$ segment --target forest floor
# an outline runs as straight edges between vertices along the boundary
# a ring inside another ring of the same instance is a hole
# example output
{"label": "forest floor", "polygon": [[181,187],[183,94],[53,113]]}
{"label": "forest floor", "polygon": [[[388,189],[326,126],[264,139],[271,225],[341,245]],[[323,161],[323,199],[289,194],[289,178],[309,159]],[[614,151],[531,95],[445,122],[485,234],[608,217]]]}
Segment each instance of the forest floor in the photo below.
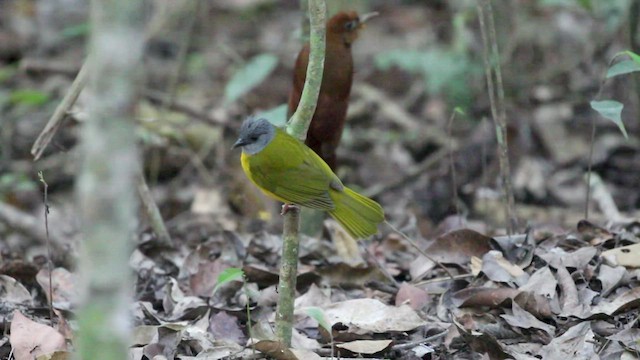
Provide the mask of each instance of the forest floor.
{"label": "forest floor", "polygon": [[[515,235],[507,236],[495,136],[483,68],[482,44],[474,1],[353,1],[358,11],[379,11],[353,46],[355,73],[346,129],[338,153],[338,176],[348,185],[382,203],[388,222],[409,236],[431,259],[424,256],[391,227],[382,224],[378,236],[357,243],[329,219],[319,236],[302,238],[293,350],[280,355],[282,359],[311,359],[330,356],[406,359],[640,359],[640,155],[639,88],[634,74],[604,79],[610,62],[618,52],[639,47],[628,1],[537,1],[495,2],[495,17],[503,72],[511,174],[516,203]],[[150,8],[144,82],[136,120],[145,176],[171,236],[173,246],[160,243],[142,210],[129,264],[137,279],[131,308],[134,327],[130,359],[257,358],[276,355],[273,332],[282,226],[279,205],[263,196],[243,175],[238,152],[230,149],[243,118],[260,113],[282,124],[296,55],[299,50],[302,18],[297,2],[263,0],[198,2],[161,0]],[[31,147],[71,85],[83,62],[89,30],[87,2],[79,0],[0,1],[0,325],[0,358],[30,359],[57,351],[61,359],[74,349],[81,237],[73,186],[78,167],[78,130],[88,118],[82,93],[39,160],[33,161]],[[622,118],[629,137],[625,138],[615,123],[599,116],[589,102],[609,99],[624,103]],[[219,284],[219,275],[229,268],[243,269],[245,279]],[[53,323],[49,313],[49,257],[52,262]],[[592,184],[588,205],[586,176],[592,151]],[[317,321],[323,317],[332,330],[332,337]],[[46,205],[39,171],[48,185]]]}

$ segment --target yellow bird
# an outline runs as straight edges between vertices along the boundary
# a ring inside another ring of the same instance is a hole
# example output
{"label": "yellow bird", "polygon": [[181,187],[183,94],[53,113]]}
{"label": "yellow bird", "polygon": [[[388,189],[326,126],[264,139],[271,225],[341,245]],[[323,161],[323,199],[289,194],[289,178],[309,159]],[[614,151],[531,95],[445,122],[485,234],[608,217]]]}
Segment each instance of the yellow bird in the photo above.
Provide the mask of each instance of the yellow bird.
{"label": "yellow bird", "polygon": [[307,146],[281,129],[277,128],[265,119],[249,117],[242,125],[239,136],[232,148],[242,147],[241,163],[243,170],[251,181],[267,195],[286,204],[294,204],[315,209],[327,211],[353,238],[365,238],[378,232],[377,225],[385,220],[382,207],[376,202],[344,186],[325,161]]}

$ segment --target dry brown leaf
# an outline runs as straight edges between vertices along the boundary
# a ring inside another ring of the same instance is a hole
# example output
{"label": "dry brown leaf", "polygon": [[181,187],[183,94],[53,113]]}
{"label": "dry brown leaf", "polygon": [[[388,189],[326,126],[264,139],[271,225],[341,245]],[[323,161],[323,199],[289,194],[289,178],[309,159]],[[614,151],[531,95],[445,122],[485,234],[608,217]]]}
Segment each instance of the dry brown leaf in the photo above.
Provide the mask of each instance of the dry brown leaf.
{"label": "dry brown leaf", "polygon": [[573,252],[568,253],[558,247],[552,248],[549,252],[538,255],[551,266],[555,268],[563,267],[581,269],[585,267],[597,253],[597,248],[589,246],[581,248]]}
{"label": "dry brown leaf", "polygon": [[612,249],[602,252],[601,256],[609,266],[622,266],[634,268],[640,268],[640,244],[634,244],[630,245]]}
{"label": "dry brown leaf", "polygon": [[636,328],[627,328],[606,338],[610,340],[619,342],[623,344],[625,348],[626,348],[637,353],[640,352],[640,344],[638,341],[640,338],[640,329]]}
{"label": "dry brown leaf", "polygon": [[521,293],[516,296],[513,300],[524,309],[539,319],[549,319],[553,316],[550,299],[541,295],[526,291],[522,291]]}
{"label": "dry brown leaf", "polygon": [[302,360],[297,357],[292,351],[279,341],[265,340],[260,340],[255,345],[255,349],[277,360]]}
{"label": "dry brown leaf", "polygon": [[504,283],[521,285],[527,282],[530,276],[517,266],[511,263],[506,259],[504,258],[502,253],[495,250],[491,250],[484,255],[482,261],[482,272],[491,280],[495,282],[504,282]]}
{"label": "dry brown leaf", "polygon": [[[58,309],[65,310],[70,310],[76,306],[79,296],[77,289],[78,279],[76,275],[71,273],[64,268],[55,268],[51,274],[52,282],[53,306]],[[49,300],[49,273],[47,269],[42,269],[37,274],[36,279],[38,283]]]}
{"label": "dry brown leaf", "polygon": [[218,276],[221,272],[230,266],[219,259],[212,261],[203,261],[198,264],[196,273],[192,274],[189,278],[189,285],[194,295],[205,297],[211,297],[217,281]]}
{"label": "dry brown leaf", "polygon": [[540,352],[542,359],[598,359],[596,354],[594,348],[597,343],[591,330],[589,322],[582,322],[570,328],[562,335],[554,339],[548,344],[543,347]]}
{"label": "dry brown leaf", "polygon": [[501,304],[507,299],[514,299],[520,292],[519,290],[508,288],[497,288],[475,287],[470,287],[461,290],[453,294],[451,300],[455,307],[474,307],[481,306],[496,307]]}
{"label": "dry brown leaf", "polygon": [[345,349],[353,353],[360,354],[372,355],[383,351],[388,349],[392,345],[393,341],[391,340],[358,340],[336,345],[337,348]]}
{"label": "dry brown leaf", "polygon": [[316,272],[321,276],[323,280],[333,286],[352,287],[360,287],[365,283],[372,281],[379,281],[383,282],[387,280],[386,276],[382,273],[378,267],[354,268],[345,263],[339,263],[331,266],[319,267]]}
{"label": "dry brown leaf", "polygon": [[353,267],[360,267],[366,264],[360,252],[357,241],[351,236],[340,226],[334,221],[328,219],[325,223],[329,230],[331,235],[331,239],[335,245],[336,251],[342,261],[347,264]]}
{"label": "dry brown leaf", "polygon": [[577,227],[578,232],[582,235],[583,239],[589,242],[591,245],[596,246],[601,244],[608,240],[613,238],[615,236],[611,232],[590,222],[586,220],[582,220],[578,222]]}
{"label": "dry brown leaf", "polygon": [[412,309],[417,310],[421,309],[427,304],[431,301],[431,297],[426,291],[422,289],[405,282],[403,282],[400,287],[396,295],[395,304],[397,306],[404,304],[409,305]]}
{"label": "dry brown leaf", "polygon": [[330,293],[330,289],[324,290],[320,288],[313,283],[309,288],[306,293],[299,297],[295,299],[294,305],[295,309],[298,309],[306,307],[320,307],[327,306],[331,304]]}
{"label": "dry brown leaf", "polygon": [[304,360],[322,360],[323,358],[314,352],[309,350],[297,349],[290,349],[291,352],[295,355],[297,359]]}
{"label": "dry brown leaf", "polygon": [[357,334],[378,333],[382,333],[390,331],[409,331],[425,324],[426,322],[420,318],[414,310],[405,305],[398,307],[386,305],[378,300],[372,299],[356,299],[332,304],[323,308],[327,320],[332,326],[337,323],[341,323],[349,328],[350,332]]}
{"label": "dry brown leaf", "polygon": [[14,304],[20,304],[30,306],[32,306],[32,297],[28,290],[20,283],[13,278],[9,276],[5,275],[0,275],[0,293],[2,297],[2,301]]}
{"label": "dry brown leaf", "polygon": [[64,336],[51,327],[37,323],[29,319],[16,310],[13,315],[10,331],[10,341],[13,349],[15,360],[31,360],[39,356],[53,353],[57,351],[65,351],[67,347]]}
{"label": "dry brown leaf", "polygon": [[590,315],[590,304],[585,304],[581,303],[578,291],[574,281],[568,271],[563,267],[559,267],[556,274],[561,291],[561,299],[560,303],[562,311],[561,314],[568,317],[573,316],[583,318]]}
{"label": "dry brown leaf", "polygon": [[525,329],[530,329],[532,328],[539,329],[545,332],[552,338],[555,332],[555,327],[539,320],[534,316],[530,313],[526,311],[522,308],[514,301],[512,304],[512,315],[503,314],[501,316],[509,325]]}
{"label": "dry brown leaf", "polygon": [[449,232],[442,235],[435,239],[433,243],[429,245],[425,251],[434,259],[443,263],[448,263],[460,265],[466,265],[472,256],[476,256],[481,258],[484,254],[490,250],[490,242],[491,238],[487,236],[470,229],[463,229]]}
{"label": "dry brown leaf", "polygon": [[612,301],[604,301],[599,304],[593,308],[592,313],[595,314],[600,314],[613,315],[620,312],[630,308],[638,306],[640,303],[640,287],[636,287],[622,294]]}
{"label": "dry brown leaf", "polygon": [[242,345],[247,341],[241,329],[237,318],[228,314],[223,311],[211,316],[209,331],[217,341],[219,339],[233,342]]}
{"label": "dry brown leaf", "polygon": [[165,298],[163,300],[163,305],[166,315],[166,321],[191,320],[198,318],[208,310],[208,306],[206,302],[200,298],[195,296],[185,296],[175,279],[170,278],[167,284],[167,290]]}
{"label": "dry brown leaf", "polygon": [[129,345],[132,346],[141,346],[149,344],[153,341],[157,334],[157,330],[159,326],[146,325],[142,325],[134,328],[131,335],[131,339]]}
{"label": "dry brown leaf", "polygon": [[611,267],[602,263],[597,278],[601,282],[602,288],[600,292],[600,296],[604,298],[608,296],[611,292],[616,289],[624,277],[627,272],[623,266]]}
{"label": "dry brown leaf", "polygon": [[533,273],[527,282],[527,283],[518,288],[522,291],[527,291],[550,298],[555,297],[556,295],[556,288],[558,284],[556,279],[551,272],[548,266],[544,266]]}

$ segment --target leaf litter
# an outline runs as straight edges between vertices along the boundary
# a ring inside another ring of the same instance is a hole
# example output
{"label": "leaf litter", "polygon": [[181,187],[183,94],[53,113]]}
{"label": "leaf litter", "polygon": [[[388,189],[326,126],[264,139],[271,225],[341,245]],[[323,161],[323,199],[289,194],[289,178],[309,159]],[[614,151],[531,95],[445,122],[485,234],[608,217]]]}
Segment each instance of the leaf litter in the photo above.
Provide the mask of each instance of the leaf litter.
{"label": "leaf litter", "polygon": [[[597,122],[593,170],[600,178],[588,222],[583,217],[588,129],[580,129],[573,119],[598,117],[589,107],[589,99],[577,102],[563,94],[582,94],[596,85],[607,61],[590,51],[626,44],[603,33],[604,44],[584,43],[576,33],[586,34],[604,22],[570,7],[527,15],[542,37],[533,39],[519,29],[513,29],[513,48],[505,62],[505,76],[516,97],[507,96],[519,121],[510,137],[519,216],[532,226],[526,232],[506,237],[501,227],[505,222],[496,181],[495,131],[481,118],[489,114],[484,85],[470,77],[464,86],[475,94],[466,119],[456,123],[452,137],[461,147],[450,151],[458,179],[452,178],[448,161],[432,161],[444,144],[414,131],[447,122],[447,96],[412,84],[423,65],[409,62],[387,69],[374,68],[375,56],[403,44],[414,47],[413,33],[442,42],[452,37],[433,29],[445,25],[428,20],[459,16],[450,6],[425,4],[385,5],[379,21],[373,22],[353,48],[358,66],[345,137],[339,150],[344,163],[338,173],[346,182],[376,193],[390,220],[409,235],[421,249],[450,270],[454,278],[409,246],[402,237],[385,229],[372,242],[356,243],[329,220],[321,237],[302,238],[292,349],[275,341],[274,330],[281,224],[277,206],[263,197],[239,173],[237,153],[228,153],[226,129],[249,112],[276,108],[285,102],[290,83],[291,57],[300,43],[282,40],[299,22],[297,11],[261,11],[257,1],[227,2],[209,9],[215,18],[210,27],[203,25],[187,52],[187,65],[171,107],[146,99],[141,103],[141,146],[154,193],[175,243],[171,249],[158,245],[143,217],[129,265],[137,278],[131,310],[134,328],[130,340],[131,359],[234,359],[250,358],[313,359],[334,356],[415,359],[574,359],[637,359],[640,309],[640,226],[638,220],[637,170],[640,165],[637,125],[622,122],[633,107],[628,105],[615,123]],[[0,342],[0,359],[12,352],[15,359],[70,358],[77,339],[75,313],[80,296],[74,264],[79,232],[72,200],[77,121],[85,121],[82,98],[55,139],[56,147],[34,166],[27,151],[49,114],[42,105],[65,91],[71,81],[58,66],[73,64],[82,45],[62,41],[68,47],[40,49],[37,53],[59,69],[34,75],[27,65],[36,54],[21,53],[20,72],[5,64],[5,48],[0,46],[0,110],[3,120],[0,192],[0,319],[5,328]],[[42,166],[52,187],[51,232],[55,241],[51,289],[43,246],[40,193],[29,181]],[[171,68],[174,40],[153,38],[148,53],[149,86],[164,89],[164,78]],[[1,4],[0,17],[16,16],[25,21],[53,27],[64,19],[38,19],[52,15],[41,10],[24,12]],[[229,268],[242,269],[245,276],[219,285],[219,275]],[[0,39],[24,39],[11,33],[18,22],[0,22]],[[30,221],[31,227],[6,222],[7,206]],[[226,130],[199,122],[193,128],[192,116],[221,119]],[[546,80],[557,71],[563,82],[519,81],[518,73]],[[36,93],[47,94],[36,102],[24,98],[24,90],[37,85]],[[321,325],[304,310],[316,307],[327,324]],[[565,57],[579,60],[580,69],[557,62]],[[426,81],[446,82],[430,69]],[[46,306],[51,299],[56,316],[52,324]],[[629,128],[627,142],[617,130],[622,123]],[[478,33],[471,22],[463,25],[469,36]],[[173,105],[198,111],[187,116]],[[265,82],[242,80],[252,74]],[[524,42],[534,51],[519,51]],[[414,52],[419,59],[434,57]],[[4,94],[13,100],[5,105]]]}

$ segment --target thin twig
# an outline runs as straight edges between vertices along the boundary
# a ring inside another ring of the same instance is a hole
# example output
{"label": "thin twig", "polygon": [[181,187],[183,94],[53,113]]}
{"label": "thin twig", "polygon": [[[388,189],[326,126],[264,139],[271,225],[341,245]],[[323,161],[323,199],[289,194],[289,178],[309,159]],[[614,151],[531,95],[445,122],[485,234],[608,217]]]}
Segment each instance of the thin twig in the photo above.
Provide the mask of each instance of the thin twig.
{"label": "thin twig", "polygon": [[52,282],[52,274],[53,268],[51,248],[49,232],[48,219],[49,210],[48,197],[48,185],[44,178],[43,173],[40,171],[38,175],[40,181],[43,185],[43,192],[44,214],[45,226],[46,242],[48,262],[48,276],[49,284],[48,288],[49,296],[49,308],[51,325],[53,326],[54,319],[54,315],[52,303],[53,299]]}
{"label": "thin twig", "polygon": [[592,167],[592,162],[594,149],[594,145],[596,129],[596,120],[594,115],[591,120],[591,125],[590,144],[589,153],[587,174],[586,183],[586,190],[584,214],[584,219],[587,220],[589,219],[589,206],[591,199],[591,189]]}
{"label": "thin twig", "polygon": [[[516,224],[514,199],[510,175],[510,168],[508,154],[508,146],[506,116],[506,112],[504,102],[504,92],[500,67],[499,55],[491,0],[478,0],[477,8],[481,31],[484,47],[483,56],[492,116],[494,120],[499,148],[500,175],[503,188],[503,192],[506,216],[507,220],[507,232],[509,235],[513,234]],[[495,75],[496,80],[494,84],[492,71]]]}
{"label": "thin twig", "polygon": [[157,236],[159,244],[169,247],[173,247],[173,242],[167,229],[159,209],[151,193],[143,174],[139,172],[137,182],[137,188],[138,194],[141,200],[141,204],[149,220],[151,227]]}
{"label": "thin twig", "polygon": [[74,104],[78,98],[87,81],[88,75],[87,59],[85,61],[65,96],[58,106],[40,134],[32,146],[31,153],[34,158],[34,162],[38,160],[62,124],[69,110]]}
{"label": "thin twig", "polygon": [[462,226],[462,219],[460,211],[459,201],[460,201],[458,193],[457,185],[455,164],[454,157],[453,147],[452,130],[452,125],[456,115],[456,111],[454,110],[451,115],[448,122],[447,132],[448,138],[450,142],[449,149],[449,157],[451,172],[451,176],[453,195],[453,199],[456,212],[460,226]]}
{"label": "thin twig", "polygon": [[[591,121],[590,147],[589,152],[588,165],[586,181],[585,208],[584,211],[584,219],[587,220],[589,219],[589,206],[591,199],[591,187],[592,167],[594,147],[596,128],[596,117],[594,116]],[[612,65],[616,58],[615,56],[609,60],[607,67],[600,81],[598,91],[593,100],[600,100],[607,78],[607,71]]]}
{"label": "thin twig", "polygon": [[[418,286],[447,281],[451,281],[452,279],[451,277],[438,277],[440,278],[436,278],[425,280],[420,281],[413,284],[413,285]],[[470,274],[461,274],[453,276],[453,281],[454,280],[462,279],[466,278],[473,277],[476,275]]]}

